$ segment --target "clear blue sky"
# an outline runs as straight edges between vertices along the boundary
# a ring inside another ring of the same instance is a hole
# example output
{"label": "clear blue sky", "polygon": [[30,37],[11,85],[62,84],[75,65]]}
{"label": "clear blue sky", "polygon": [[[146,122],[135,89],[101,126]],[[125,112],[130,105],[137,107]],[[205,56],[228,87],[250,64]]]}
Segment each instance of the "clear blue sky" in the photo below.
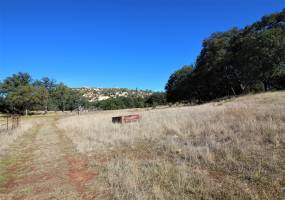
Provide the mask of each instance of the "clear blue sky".
{"label": "clear blue sky", "polygon": [[196,58],[200,51],[202,41],[213,32],[226,30],[232,27],[243,27],[261,18],[261,16],[282,10],[285,6],[285,0],[0,0],[0,80],[16,72],[28,72],[35,78],[46,76],[53,78],[66,84],[71,87],[89,86],[100,87],[119,87],[162,90],[170,74],[183,65],[194,63]]}

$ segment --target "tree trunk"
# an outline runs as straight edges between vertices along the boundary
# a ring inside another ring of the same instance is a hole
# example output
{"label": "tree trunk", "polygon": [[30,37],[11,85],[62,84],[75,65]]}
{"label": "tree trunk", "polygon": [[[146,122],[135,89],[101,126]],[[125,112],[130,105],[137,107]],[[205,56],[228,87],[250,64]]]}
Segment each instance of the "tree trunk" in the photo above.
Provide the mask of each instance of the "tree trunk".
{"label": "tree trunk", "polygon": [[48,105],[46,103],[45,108],[45,114],[47,114],[48,109]]}
{"label": "tree trunk", "polygon": [[233,91],[234,96],[236,96],[236,93],[233,87],[231,87],[232,93]]}
{"label": "tree trunk", "polygon": [[263,81],[264,89],[265,92],[269,90],[269,86],[268,81]]}
{"label": "tree trunk", "polygon": [[47,114],[48,110],[48,106],[49,98],[49,92],[46,98],[45,110],[45,114]]}
{"label": "tree trunk", "polygon": [[25,112],[25,116],[29,115],[28,114],[28,109],[26,109]]}
{"label": "tree trunk", "polygon": [[245,90],[245,87],[241,82],[240,87],[243,94]]}

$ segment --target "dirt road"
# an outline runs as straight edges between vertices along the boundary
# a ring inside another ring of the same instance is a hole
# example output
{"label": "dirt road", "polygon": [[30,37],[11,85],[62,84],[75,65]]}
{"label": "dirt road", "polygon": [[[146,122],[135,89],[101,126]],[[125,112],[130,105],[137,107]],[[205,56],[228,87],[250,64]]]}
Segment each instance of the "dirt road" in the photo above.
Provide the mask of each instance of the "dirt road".
{"label": "dirt road", "polygon": [[96,170],[90,168],[87,157],[77,152],[75,147],[65,133],[56,127],[56,118],[47,118],[44,123],[35,127],[24,135],[16,140],[14,144],[10,146],[9,153],[0,159],[0,200],[10,200],[31,199],[35,200],[48,199],[66,199],[70,200],[91,199],[96,199],[96,192],[90,183],[96,179],[97,174]]}

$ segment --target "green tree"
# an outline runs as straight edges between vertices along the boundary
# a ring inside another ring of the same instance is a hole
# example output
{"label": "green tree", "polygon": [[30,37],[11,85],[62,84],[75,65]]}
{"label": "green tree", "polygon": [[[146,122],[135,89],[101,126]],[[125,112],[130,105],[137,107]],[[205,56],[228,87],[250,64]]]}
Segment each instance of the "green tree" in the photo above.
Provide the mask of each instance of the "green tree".
{"label": "green tree", "polygon": [[63,83],[59,83],[61,84],[57,85],[52,93],[52,97],[54,102],[57,106],[58,109],[64,112],[66,110],[66,106],[68,97],[67,92],[68,94],[68,89]]}
{"label": "green tree", "polygon": [[173,73],[170,77],[165,87],[166,93],[167,101],[172,102],[178,101],[184,99],[185,89],[184,85],[183,84],[184,82],[189,76],[192,72],[194,67],[192,66],[194,65],[185,65],[180,69]]}
{"label": "green tree", "polygon": [[22,86],[26,86],[31,84],[32,80],[31,76],[27,73],[23,73],[21,72],[17,74],[13,74],[11,77],[7,77],[2,83],[1,86],[1,93],[5,93],[4,94],[9,92],[14,91],[19,87]]}
{"label": "green tree", "polygon": [[22,113],[26,112],[26,113],[33,107],[35,103],[37,103],[36,91],[34,87],[30,85],[32,81],[32,79],[30,75],[26,73],[21,73],[20,71],[20,73],[12,75],[11,77],[7,77],[3,82],[1,85],[1,92],[2,102],[5,106],[5,112],[11,112]]}
{"label": "green tree", "polygon": [[105,110],[114,110],[118,109],[135,108],[141,108],[145,107],[145,99],[141,97],[130,96],[128,97],[119,97],[111,98],[97,102],[94,104],[95,108]]}
{"label": "green tree", "polygon": [[167,100],[171,102],[180,101],[186,101],[203,102],[231,95],[236,95],[253,91],[265,91],[275,89],[285,89],[285,11],[263,17],[261,20],[240,30],[235,28],[225,32],[214,33],[203,42],[203,47],[200,54],[196,60],[195,67],[191,72],[185,72],[183,76],[183,69],[179,70],[171,75],[166,86]]}
{"label": "green tree", "polygon": [[166,98],[166,94],[162,92],[156,92],[150,95],[150,96],[146,98],[145,104],[148,106],[155,107],[159,105],[165,105],[167,102]]}
{"label": "green tree", "polygon": [[88,102],[79,91],[68,87],[63,84],[58,84],[53,80],[46,77],[39,80],[32,81],[32,79],[30,75],[26,73],[19,73],[6,78],[0,85],[0,112],[9,112],[26,113],[30,110],[45,110],[47,113],[47,110],[63,110],[61,111],[80,109],[84,106],[88,106]]}
{"label": "green tree", "polygon": [[42,95],[42,101],[44,105],[45,114],[49,109],[49,107],[54,108],[57,106],[53,105],[54,101],[50,98],[53,91],[56,87],[56,81],[47,77],[45,77],[40,80],[36,80],[33,84],[35,87],[39,88],[40,95]]}
{"label": "green tree", "polygon": [[234,28],[225,32],[220,32],[212,34],[208,39],[204,40],[203,44],[203,48],[200,54],[197,59],[196,64],[196,68],[188,79],[183,85],[187,87],[190,94],[188,94],[187,99],[196,99],[199,101],[207,101],[211,99],[217,98],[228,95],[232,92],[232,85],[227,77],[226,68],[227,70],[228,48],[229,48],[231,39],[237,35],[240,31]]}
{"label": "green tree", "polygon": [[[239,80],[243,91],[250,91],[256,84],[261,83],[263,84],[263,90],[267,91],[273,88],[273,82],[283,76],[284,78],[283,71],[285,60],[285,25],[281,22],[285,20],[284,14],[274,15],[268,17],[264,17],[262,21],[256,23],[251,26],[245,28],[239,36],[232,41],[231,51],[233,53],[231,63],[235,71],[236,79]],[[283,19],[278,17],[276,16],[283,16]]]}
{"label": "green tree", "polygon": [[14,90],[6,94],[8,95],[5,97],[6,103],[6,105],[10,108],[8,109],[14,113],[23,113],[25,112],[27,116],[29,110],[32,110],[34,106],[40,102],[40,100],[38,97],[36,89],[33,86],[29,85],[25,85],[23,86],[19,86]]}

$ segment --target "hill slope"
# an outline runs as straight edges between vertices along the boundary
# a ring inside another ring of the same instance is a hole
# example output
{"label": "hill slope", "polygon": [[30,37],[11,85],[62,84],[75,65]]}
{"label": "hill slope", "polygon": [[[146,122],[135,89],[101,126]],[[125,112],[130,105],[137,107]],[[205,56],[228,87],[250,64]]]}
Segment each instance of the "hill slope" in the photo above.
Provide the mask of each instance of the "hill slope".
{"label": "hill slope", "polygon": [[[197,106],[149,110],[141,109],[102,112],[78,117],[74,116],[59,121],[59,126],[71,139],[81,153],[90,155],[93,165],[99,167],[99,172],[101,179],[101,184],[109,199],[280,199],[284,198],[285,176],[285,92],[273,92],[235,98],[221,102],[214,102]],[[111,116],[138,113],[143,116],[140,123],[126,124],[122,125],[112,124]]]}
{"label": "hill slope", "polygon": [[79,88],[75,89],[78,90],[82,92],[84,96],[88,98],[90,102],[93,102],[105,100],[110,98],[121,97],[121,96],[126,97],[131,96],[142,97],[146,97],[152,94],[152,92],[147,90],[134,90],[123,88],[90,88],[84,87],[83,88]]}

